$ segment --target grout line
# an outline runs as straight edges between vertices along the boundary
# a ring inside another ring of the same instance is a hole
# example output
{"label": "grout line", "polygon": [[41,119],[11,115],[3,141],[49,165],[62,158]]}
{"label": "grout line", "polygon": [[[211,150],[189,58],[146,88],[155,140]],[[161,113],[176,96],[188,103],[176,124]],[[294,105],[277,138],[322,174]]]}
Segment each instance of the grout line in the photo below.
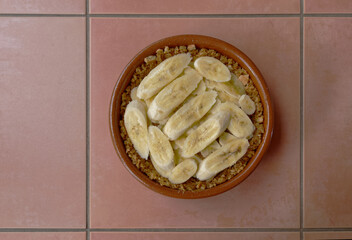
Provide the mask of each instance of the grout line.
{"label": "grout line", "polygon": [[303,230],[303,132],[303,99],[303,48],[304,50],[303,45],[304,44],[303,39],[304,35],[303,37],[304,31],[303,33],[304,23],[304,0],[300,0],[300,239],[302,240],[304,239]]}
{"label": "grout line", "polygon": [[300,231],[300,229],[294,228],[112,228],[110,229],[91,229],[91,232],[296,232]]}
{"label": "grout line", "polygon": [[303,230],[303,176],[303,170],[304,172],[303,165],[303,136],[304,132],[303,125],[303,115],[304,107],[303,103],[304,99],[303,92],[303,70],[304,66],[303,64],[304,58],[303,54],[304,44],[304,4],[304,0],[300,0],[300,239],[302,240],[304,239]]}
{"label": "grout line", "polygon": [[9,13],[11,14],[0,14],[0,17],[84,17],[87,15],[85,14],[13,14]]}
{"label": "grout line", "polygon": [[304,17],[352,17],[352,13],[328,13],[324,14],[318,13],[316,14],[303,14]]}
{"label": "grout line", "polygon": [[90,14],[91,17],[108,17],[129,18],[241,18],[260,17],[298,17],[301,15],[299,14]]}
{"label": "grout line", "polygon": [[298,228],[101,228],[97,229],[85,228],[0,228],[0,233],[3,232],[87,232],[87,237],[89,237],[89,232],[302,232],[351,232],[352,228]]}
{"label": "grout line", "polygon": [[[0,17],[80,17],[115,18],[264,18],[268,17],[269,18],[276,17],[280,18],[281,17],[315,17],[352,17],[352,13],[311,13],[307,14],[303,13],[295,14],[90,14],[87,10],[86,14],[10,14],[12,13],[6,14],[0,14]],[[87,4],[87,9],[90,7]]]}
{"label": "grout line", "polygon": [[0,232],[86,232],[86,229],[84,228],[0,228]]}
{"label": "grout line", "polygon": [[306,232],[351,232],[352,230],[352,228],[304,228],[303,231]]}
{"label": "grout line", "polygon": [[[301,13],[297,14],[89,14],[90,17],[105,18],[103,17],[110,18],[249,18],[256,17],[262,18],[269,17],[267,18],[274,17],[302,17],[300,16],[307,17],[352,17],[352,14],[348,13],[325,13],[309,14]],[[303,6],[302,9],[303,12]]]}
{"label": "grout line", "polygon": [[86,12],[85,16],[86,20],[86,240],[90,240],[90,33],[89,10],[89,0],[86,0]]}

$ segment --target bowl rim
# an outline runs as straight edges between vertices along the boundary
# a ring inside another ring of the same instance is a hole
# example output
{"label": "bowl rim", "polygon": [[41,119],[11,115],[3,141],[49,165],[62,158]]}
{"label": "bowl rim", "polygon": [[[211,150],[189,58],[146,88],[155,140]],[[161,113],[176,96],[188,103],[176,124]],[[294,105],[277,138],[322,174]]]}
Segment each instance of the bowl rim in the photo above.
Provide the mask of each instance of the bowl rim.
{"label": "bowl rim", "polygon": [[[222,40],[210,36],[189,34],[177,35],[161,39],[152,43],[137,53],[130,61],[123,70],[117,80],[110,100],[109,117],[109,124],[112,141],[117,154],[125,168],[142,184],[152,190],[166,196],[185,199],[191,199],[204,198],[217,195],[233,188],[242,182],[255,170],[269,146],[272,138],[274,121],[274,115],[272,103],[270,96],[269,90],[261,73],[254,63],[244,53],[234,46]],[[254,155],[248,162],[244,169],[229,180],[212,188],[198,191],[183,191],[166,187],[152,180],[135,166],[127,155],[120,132],[119,122],[120,120],[120,113],[121,97],[126,88],[129,84],[135,69],[143,63],[145,57],[155,54],[156,50],[164,47],[187,46],[194,43],[199,48],[205,48],[212,49],[236,61],[243,68],[247,71],[259,93],[263,107],[264,125],[264,132],[262,141]]]}

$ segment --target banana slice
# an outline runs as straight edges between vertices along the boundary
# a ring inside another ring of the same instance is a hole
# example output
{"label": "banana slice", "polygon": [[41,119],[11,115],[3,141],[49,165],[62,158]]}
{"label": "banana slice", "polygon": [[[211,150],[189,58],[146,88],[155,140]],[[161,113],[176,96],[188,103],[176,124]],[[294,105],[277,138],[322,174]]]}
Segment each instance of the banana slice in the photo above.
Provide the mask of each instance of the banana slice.
{"label": "banana slice", "polygon": [[[215,141],[201,151],[201,155],[205,158],[206,157],[221,147],[219,143],[216,141]],[[222,135],[225,134],[224,132]]]}
{"label": "banana slice", "polygon": [[221,146],[223,146],[233,140],[238,139],[238,138],[231,134],[226,132],[224,132],[219,138],[219,142]]}
{"label": "banana slice", "polygon": [[187,135],[184,134],[177,139],[173,141],[174,145],[175,145],[176,149],[183,149],[184,143],[186,139]]}
{"label": "banana slice", "polygon": [[133,145],[137,152],[142,158],[147,159],[149,154],[148,139],[147,119],[146,116],[146,107],[142,102],[137,100],[133,100],[127,105],[124,116],[124,122],[128,135],[131,140]]}
{"label": "banana slice", "polygon": [[231,79],[231,75],[229,70],[226,65],[225,66],[222,62],[215,58],[211,57],[200,57],[194,62],[194,66],[197,71],[206,78],[213,81],[218,82],[225,82],[230,80]]}
{"label": "banana slice", "polygon": [[239,100],[239,105],[244,112],[248,115],[252,115],[255,111],[256,110],[256,106],[254,102],[252,100],[248,95],[242,95]]}
{"label": "banana slice", "polygon": [[137,91],[138,87],[134,87],[131,91],[130,95],[131,95],[132,100],[142,100],[137,97]]}
{"label": "banana slice", "polygon": [[228,129],[232,135],[233,134],[235,137],[242,138],[246,138],[251,137],[255,129],[255,127],[251,120],[244,111],[234,104],[232,104],[232,113],[231,111],[232,118],[229,125]]}
{"label": "banana slice", "polygon": [[228,128],[231,134],[238,138],[247,138],[251,136],[255,129],[255,127],[251,120],[244,111],[239,108],[235,103],[229,102],[225,102],[227,103],[223,103],[217,107],[216,111],[222,112],[221,111],[229,112],[231,115],[231,119]]}
{"label": "banana slice", "polygon": [[174,151],[174,152],[178,149],[180,148],[175,144],[175,141],[170,141],[172,147]]}
{"label": "banana slice", "polygon": [[220,96],[218,96],[215,103],[210,110],[208,114],[217,114],[215,113],[219,112],[219,107],[223,104],[219,98],[218,97]]}
{"label": "banana slice", "polygon": [[171,145],[168,139],[161,130],[157,127],[153,126],[149,126],[149,145],[150,153],[153,159],[153,161],[157,167],[165,171],[170,170],[174,167],[174,153]]}
{"label": "banana slice", "polygon": [[174,162],[175,166],[176,166],[184,160],[184,159],[181,155],[181,150],[179,149],[174,149]]}
{"label": "banana slice", "polygon": [[156,164],[152,156],[150,156],[151,161],[156,171],[163,177],[168,178],[171,172],[171,170],[165,170],[159,167],[158,164]]}
{"label": "banana slice", "polygon": [[151,97],[149,98],[144,100],[144,101],[146,104],[147,108],[149,108],[155,97],[154,95],[153,97]]}
{"label": "banana slice", "polygon": [[[239,81],[236,75],[232,73],[231,72],[231,77],[230,81],[226,82],[216,82],[209,80],[207,80],[205,81],[207,88],[217,90],[217,91],[226,93],[234,98],[238,100],[239,99],[241,95],[245,94],[245,90],[244,86],[241,81]],[[227,100],[231,101],[233,100],[229,99]]]}
{"label": "banana slice", "polygon": [[192,95],[199,95],[205,92],[206,90],[206,86],[204,82],[205,81],[200,81],[197,87],[192,93]]}
{"label": "banana slice", "polygon": [[211,154],[200,163],[198,171],[196,175],[197,178],[202,181],[207,180],[213,177],[218,173],[227,168],[235,164],[241,157],[245,155],[249,146],[249,143],[247,139],[236,139],[231,141],[217,150]]}
{"label": "banana slice", "polygon": [[[174,149],[175,158],[174,156],[174,161],[176,166],[180,163],[184,161],[186,159],[188,159],[183,157],[182,156],[182,150],[180,149],[176,149],[175,151]],[[197,154],[191,157],[192,159],[196,160],[196,161],[198,165],[201,161],[202,163],[202,158]]]}
{"label": "banana slice", "polygon": [[218,98],[222,103],[231,102],[232,102],[239,106],[239,100],[240,96],[238,94],[237,96],[231,95],[225,92],[219,91],[218,94]]}
{"label": "banana slice", "polygon": [[235,91],[238,95],[242,95],[245,94],[245,87],[244,85],[235,74],[231,73],[231,78],[230,82],[232,85]]}
{"label": "banana slice", "polygon": [[155,122],[157,123],[161,126],[163,127],[166,123],[168,120],[168,118],[165,118],[165,119],[158,121]]}
{"label": "banana slice", "polygon": [[202,158],[197,155],[199,154],[197,154],[193,156],[192,155],[192,159],[196,160],[197,164],[199,165],[203,160]]}
{"label": "banana slice", "polygon": [[186,159],[181,162],[174,168],[172,170],[170,174],[168,179],[169,179],[171,183],[178,184],[184,183],[185,182],[194,175],[197,171],[197,166],[198,168],[196,161],[193,159]]}
{"label": "banana slice", "polygon": [[159,121],[164,119],[174,110],[196,89],[198,84],[203,78],[198,72],[188,66],[184,71],[184,74],[173,81],[159,92],[154,99],[150,105],[147,113],[149,118],[153,121]]}
{"label": "banana slice", "polygon": [[138,88],[137,92],[137,96],[141,99],[147,99],[153,96],[161,90],[165,86],[173,80],[179,75],[180,75],[190,62],[192,58],[190,54],[183,53],[174,56],[167,59],[162,62],[149,73],[141,82]]}
{"label": "banana slice", "polygon": [[171,116],[165,125],[163,130],[166,135],[172,140],[176,139],[180,136],[195,122],[202,118],[209,110],[215,102],[216,95],[218,94],[214,91],[210,91],[199,95],[191,99],[186,103]]}
{"label": "banana slice", "polygon": [[185,141],[184,146],[183,157],[187,158],[192,156],[204,149],[214,141],[225,131],[229,124],[230,118],[231,116],[229,112],[220,112],[215,115],[210,117],[188,136]]}

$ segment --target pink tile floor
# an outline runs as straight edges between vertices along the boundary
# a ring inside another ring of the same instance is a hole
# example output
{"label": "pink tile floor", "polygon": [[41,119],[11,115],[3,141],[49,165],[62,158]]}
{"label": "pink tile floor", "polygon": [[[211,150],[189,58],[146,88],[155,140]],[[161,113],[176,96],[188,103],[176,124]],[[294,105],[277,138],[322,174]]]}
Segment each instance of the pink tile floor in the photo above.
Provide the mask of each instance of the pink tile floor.
{"label": "pink tile floor", "polygon": [[[352,50],[352,5],[350,0],[260,0],[188,1],[160,0],[140,1],[110,0],[67,0],[59,1],[45,0],[0,0],[0,240],[25,239],[111,240],[124,239],[265,239],[309,240],[322,239],[352,239],[352,136],[351,54]],[[187,33],[209,35],[231,43],[247,54],[260,69],[269,87],[275,106],[275,126],[272,145],[259,166],[250,177],[237,187],[219,196],[197,200],[172,199],[150,191],[135,180],[123,167],[113,148],[108,127],[108,107],[112,90],[118,76],[131,58],[140,50],[152,42],[164,37]]]}
{"label": "pink tile floor", "polygon": [[[151,227],[179,227],[183,228],[196,227],[202,228],[217,227],[276,227],[299,228],[299,97],[299,54],[299,18],[222,19],[211,19],[194,18],[190,24],[187,19],[142,19],[138,18],[128,19],[124,18],[104,19],[91,19],[91,152],[91,223],[93,228],[103,228],[107,226],[112,228]],[[185,33],[197,28],[196,34],[205,34],[204,25],[213,32],[212,36],[220,38],[233,44],[249,54],[263,72],[273,96],[276,113],[276,127],[271,149],[253,175],[236,189],[213,198],[190,201],[166,198],[155,193],[144,187],[129,175],[117,158],[110,139],[108,124],[106,120],[110,98],[110,93],[116,81],[116,71],[121,72],[124,66],[135,53],[135,48],[141,49],[144,45],[138,40],[143,37],[147,43],[169,35]],[[137,199],[123,193],[130,188],[136,189]],[[254,34],[261,34],[261,47],[251,48],[256,44]],[[122,182],[113,189],[106,185],[106,182]],[[243,32],[235,41],[232,36],[237,31]],[[229,26],[228,31],[218,30],[218,26]],[[133,38],[129,37],[131,28],[136,30]],[[147,223],[139,214],[149,215]],[[100,79],[106,79],[102,85]],[[144,204],[138,204],[142,198]],[[274,67],[270,62],[276,62]],[[286,54],[282,55],[283,50]]]}

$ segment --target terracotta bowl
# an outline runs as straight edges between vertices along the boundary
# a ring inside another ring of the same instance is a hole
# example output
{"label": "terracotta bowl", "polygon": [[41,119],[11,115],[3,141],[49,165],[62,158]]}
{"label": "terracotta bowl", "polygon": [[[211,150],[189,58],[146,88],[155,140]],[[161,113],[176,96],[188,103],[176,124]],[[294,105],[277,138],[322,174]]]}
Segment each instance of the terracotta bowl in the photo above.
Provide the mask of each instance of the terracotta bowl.
{"label": "terracotta bowl", "polygon": [[[272,105],[268,89],[260,72],[253,62],[243,53],[238,49],[230,44],[218,39],[206,36],[196,35],[179,35],[163,39],[151,44],[137,54],[128,64],[124,69],[118,79],[112,94],[109,116],[110,124],[110,128],[113,144],[120,159],[128,171],[140,182],[145,186],[161,194],[172,197],[190,199],[203,198],[213,196],[224,192],[231,189],[239,184],[251,174],[259,163],[269,146],[272,137],[273,129],[273,112]],[[264,126],[265,132],[263,135],[263,140],[253,156],[242,171],[231,179],[226,182],[212,188],[203,190],[196,192],[189,192],[191,191],[181,192],[178,190],[162,186],[158,183],[152,180],[138,169],[132,162],[126,153],[123,141],[120,135],[119,121],[121,117],[120,112],[121,96],[125,89],[129,84],[135,70],[139,66],[144,62],[144,58],[155,53],[158,48],[162,49],[166,46],[173,47],[182,45],[186,46],[194,43],[199,48],[204,48],[213,49],[222,54],[238,62],[240,66],[246,70],[249,74],[259,92],[264,110]]]}

